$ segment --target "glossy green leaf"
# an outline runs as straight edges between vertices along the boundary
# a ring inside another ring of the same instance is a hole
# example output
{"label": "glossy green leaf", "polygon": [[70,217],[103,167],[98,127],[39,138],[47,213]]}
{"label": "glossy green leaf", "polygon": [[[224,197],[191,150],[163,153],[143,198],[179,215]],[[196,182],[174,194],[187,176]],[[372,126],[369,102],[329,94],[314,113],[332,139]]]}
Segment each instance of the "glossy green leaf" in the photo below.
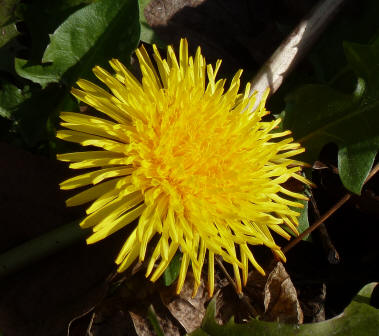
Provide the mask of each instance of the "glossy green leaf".
{"label": "glossy green leaf", "polygon": [[91,69],[96,65],[105,66],[110,58],[118,58],[129,65],[130,56],[138,44],[140,27],[138,17],[138,5],[137,0],[100,0],[78,10],[67,18],[50,37],[50,43],[44,53],[41,65],[31,64],[28,60],[16,59],[16,70],[19,75],[43,86],[53,82],[62,82],[69,87],[80,77],[91,78]]}
{"label": "glossy green leaf", "polygon": [[39,84],[44,88],[50,83],[58,83],[61,77],[56,70],[54,66],[48,65],[44,66],[38,65],[31,65],[27,60],[16,58],[15,61],[15,69],[18,75],[35,83]]}
{"label": "glossy green leaf", "polygon": [[27,51],[27,58],[31,65],[39,65],[41,61],[44,52],[49,42],[49,36],[54,33],[57,28],[71,15],[81,8],[90,3],[94,0],[62,0],[58,1],[42,0],[33,0],[24,4],[23,22],[30,38],[30,46]]}
{"label": "glossy green leaf", "polygon": [[365,179],[370,171],[376,154],[379,148],[379,85],[379,68],[378,64],[379,48],[379,40],[370,45],[345,44],[345,51],[350,65],[356,75],[356,90],[352,93],[345,93],[324,85],[305,85],[286,97],[286,107],[283,122],[284,128],[291,129],[296,139],[303,144],[307,151],[304,159],[310,163],[317,159],[319,152],[326,143],[335,143],[339,146],[338,159],[338,166],[341,179],[346,188],[355,193],[359,194]]}
{"label": "glossy green leaf", "polygon": [[370,283],[362,288],[357,295],[344,311],[343,313],[331,319],[321,322],[300,325],[296,325],[262,321],[254,319],[245,324],[237,324],[232,320],[222,326],[216,323],[214,318],[216,309],[216,299],[213,299],[209,304],[204,318],[201,327],[190,334],[190,336],[253,336],[257,335],[262,336],[324,336],[328,335],[339,336],[370,336],[379,335],[379,309],[374,308],[369,304],[372,293],[377,283]]}

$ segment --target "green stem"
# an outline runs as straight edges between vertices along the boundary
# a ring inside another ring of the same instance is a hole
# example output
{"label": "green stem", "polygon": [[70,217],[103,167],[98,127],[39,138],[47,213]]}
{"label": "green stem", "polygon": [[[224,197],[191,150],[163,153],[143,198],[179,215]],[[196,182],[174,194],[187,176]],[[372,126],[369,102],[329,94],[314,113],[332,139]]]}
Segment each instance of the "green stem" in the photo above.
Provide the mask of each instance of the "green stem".
{"label": "green stem", "polygon": [[63,225],[57,228],[36,238],[26,242],[1,254],[0,255],[0,278],[2,278],[18,271],[23,268],[60,250],[88,236],[88,230],[84,230],[80,228],[77,221]]}

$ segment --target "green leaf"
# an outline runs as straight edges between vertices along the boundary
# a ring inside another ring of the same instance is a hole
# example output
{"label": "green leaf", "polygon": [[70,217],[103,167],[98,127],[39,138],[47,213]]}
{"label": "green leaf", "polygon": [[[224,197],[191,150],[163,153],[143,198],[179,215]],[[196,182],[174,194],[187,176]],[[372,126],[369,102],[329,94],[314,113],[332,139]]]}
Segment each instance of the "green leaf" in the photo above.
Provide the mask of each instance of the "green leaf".
{"label": "green leaf", "polygon": [[[308,205],[309,201],[305,200],[297,200],[297,202],[303,204],[304,206],[304,208],[300,209],[300,216],[298,217],[299,227],[298,225],[298,230],[300,234],[302,233],[309,228],[308,211]],[[303,240],[307,240],[309,236],[310,235],[308,235],[304,237]],[[296,210],[299,211],[299,209]]]}
{"label": "green leaf", "polygon": [[17,9],[19,5],[20,0],[0,0],[0,49],[19,34],[18,30],[16,26],[17,16]]}
{"label": "green leaf", "polygon": [[3,83],[0,88],[0,116],[8,119],[12,119],[12,115],[19,105],[28,98],[30,97],[30,93],[26,88],[23,93],[23,91],[14,85],[7,83]]}
{"label": "green leaf", "polygon": [[15,61],[15,69],[18,75],[26,79],[28,79],[35,83],[39,84],[44,88],[50,83],[58,83],[60,78],[58,73],[53,66],[49,65],[47,66],[35,65],[31,65],[27,60],[16,58]]}
{"label": "green leaf", "polygon": [[77,107],[77,102],[65,89],[59,86],[55,85],[50,86],[43,90],[34,88],[27,86],[21,89],[10,83],[0,81],[0,116],[11,121],[10,126],[11,134],[15,137],[21,138],[27,147],[33,147],[42,142],[46,142],[50,138],[52,142],[56,142],[54,126],[57,124],[58,114],[61,110],[67,110],[74,111]]}
{"label": "green leaf", "polygon": [[16,122],[18,131],[21,135],[24,141],[28,147],[33,147],[48,139],[47,124],[49,115],[53,114],[60,110],[60,107],[66,99],[73,99],[69,96],[68,92],[61,87],[55,86],[50,86],[43,90],[34,91],[30,98],[22,102],[17,109],[12,115],[12,119]]}
{"label": "green leaf", "polygon": [[20,1],[21,0],[0,0],[0,27],[1,27],[9,23],[13,20],[14,14],[17,6]]}
{"label": "green leaf", "polygon": [[301,142],[306,149],[305,160],[311,163],[316,160],[320,151],[325,144],[333,142],[339,146],[338,161],[338,166],[341,179],[345,188],[359,195],[363,184],[371,168],[376,154],[379,148],[379,130],[377,126],[379,122],[379,67],[378,63],[379,51],[379,40],[371,45],[345,44],[345,52],[351,67],[355,72],[357,79],[356,90],[352,93],[345,93],[324,85],[305,85],[286,97],[286,107],[283,122],[284,128],[292,130],[297,141]]}
{"label": "green leaf", "polygon": [[299,325],[286,324],[274,322],[267,322],[254,319],[245,324],[237,324],[232,320],[222,326],[216,323],[214,318],[216,309],[216,297],[209,304],[204,318],[201,327],[190,334],[190,336],[203,336],[207,335],[212,336],[251,336],[255,335],[264,336],[323,336],[327,335],[342,336],[368,336],[379,335],[379,310],[373,307],[369,304],[372,293],[377,283],[370,283],[362,288],[357,295],[344,311],[343,313],[331,319],[321,322]]}
{"label": "green leaf", "polygon": [[178,278],[181,264],[182,254],[179,252],[177,252],[171,261],[169,265],[165,271],[163,276],[164,280],[164,285],[169,286]]}
{"label": "green leaf", "polygon": [[69,87],[80,77],[92,79],[91,70],[95,65],[105,66],[110,58],[118,58],[126,64],[130,64],[130,56],[138,44],[140,28],[138,18],[138,5],[137,0],[100,0],[76,11],[65,20],[50,37],[50,43],[45,51],[42,59],[43,65],[35,65],[25,60],[17,59],[15,64],[17,73],[21,76],[39,84],[43,87],[52,82],[62,82]]}
{"label": "green leaf", "polygon": [[9,24],[0,28],[0,48],[2,47],[19,34],[19,33],[15,24],[16,23],[12,23],[10,24]]}
{"label": "green leaf", "polygon": [[44,52],[49,42],[49,36],[54,33],[57,28],[71,15],[78,10],[88,4],[93,2],[93,0],[62,0],[58,1],[42,0],[35,0],[24,3],[23,16],[23,20],[30,38],[30,46],[28,49],[27,59],[31,64],[36,65],[40,63]]}

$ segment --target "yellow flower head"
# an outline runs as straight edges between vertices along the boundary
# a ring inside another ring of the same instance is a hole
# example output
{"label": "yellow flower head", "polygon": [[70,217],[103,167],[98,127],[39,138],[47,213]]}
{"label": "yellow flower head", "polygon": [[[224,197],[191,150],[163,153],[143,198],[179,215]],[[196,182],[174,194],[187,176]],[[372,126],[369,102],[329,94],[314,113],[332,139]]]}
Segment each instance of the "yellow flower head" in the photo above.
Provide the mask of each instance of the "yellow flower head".
{"label": "yellow flower head", "polygon": [[241,291],[240,269],[246,284],[249,262],[263,274],[263,270],[257,263],[250,249],[252,245],[265,245],[284,261],[284,255],[274,241],[270,231],[274,231],[286,238],[291,237],[282,227],[283,223],[296,233],[298,212],[292,209],[303,206],[293,199],[306,199],[303,195],[289,191],[281,185],[292,177],[307,184],[307,180],[297,173],[303,164],[290,158],[304,150],[288,136],[289,131],[272,133],[281,120],[260,121],[267,112],[264,107],[266,96],[254,110],[255,97],[249,95],[250,85],[246,86],[243,94],[239,92],[241,70],[236,73],[228,89],[224,88],[225,80],[215,80],[221,61],[213,67],[206,64],[199,47],[194,58],[188,55],[187,40],[181,39],[178,61],[172,47],[168,47],[167,60],[162,58],[154,45],[155,67],[143,46],[136,51],[142,75],[141,83],[116,59],[109,61],[115,75],[95,66],[93,73],[109,88],[109,92],[85,80],[78,80],[79,89],[71,89],[74,96],[106,115],[104,119],[81,113],[62,112],[60,116],[63,121],[61,125],[69,129],[57,131],[58,138],[101,149],[57,155],[59,160],[71,162],[72,169],[95,168],[91,171],[62,182],[61,189],[70,189],[91,185],[88,189],[67,200],[67,206],[73,206],[93,201],[87,210],[87,215],[80,225],[84,228],[93,227],[93,234],[86,240],[89,245],[103,239],[139,218],[138,223],[126,240],[116,260],[119,272],[125,271],[136,259],[144,261],[149,242],[155,235],[159,237],[148,263],[146,275],[154,282],[162,275],[178,249],[183,253],[177,288],[180,293],[190,263],[195,277],[194,294],[200,284],[202,268],[207,255],[209,295],[214,293],[214,259],[217,254],[233,266],[237,289]]}

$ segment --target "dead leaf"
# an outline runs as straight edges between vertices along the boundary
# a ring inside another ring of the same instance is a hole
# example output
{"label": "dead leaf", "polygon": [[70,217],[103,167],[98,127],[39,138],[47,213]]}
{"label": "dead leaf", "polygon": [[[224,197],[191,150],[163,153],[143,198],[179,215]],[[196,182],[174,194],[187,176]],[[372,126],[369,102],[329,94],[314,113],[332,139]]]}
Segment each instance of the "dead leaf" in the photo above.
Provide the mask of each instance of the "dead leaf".
{"label": "dead leaf", "polygon": [[265,313],[263,319],[269,321],[276,321],[286,323],[299,324],[303,324],[303,313],[298,300],[296,290],[291,280],[282,263],[278,262],[275,267],[268,276],[264,291],[264,301]]}
{"label": "dead leaf", "polygon": [[301,324],[303,321],[303,315],[297,296],[296,290],[282,263],[278,262],[266,267],[266,271],[269,275],[263,276],[256,271],[252,271],[249,275],[247,284],[245,288],[245,293],[250,299],[252,304],[259,314],[260,319],[268,321],[277,321],[287,323],[292,323]]}
{"label": "dead leaf", "polygon": [[136,334],[139,336],[154,336],[156,335],[152,326],[147,317],[141,314],[133,312],[129,312],[131,318],[133,322]]}
{"label": "dead leaf", "polygon": [[183,288],[180,294],[176,296],[176,289],[175,285],[168,287],[164,290],[162,290],[160,295],[163,303],[179,323],[183,326],[188,334],[200,326],[206,310],[205,307],[207,301],[209,300],[207,291],[202,280],[196,296],[192,298],[193,282],[194,280],[192,272],[188,272]]}
{"label": "dead leaf", "polygon": [[184,334],[184,330],[181,326],[162,303],[158,293],[162,287],[160,281],[154,283],[145,277],[144,272],[134,272],[131,268],[130,270],[113,278],[113,282],[110,286],[109,296],[102,301],[96,308],[92,325],[90,327],[91,336],[114,335],[131,335],[146,336],[155,335],[151,320],[152,316],[157,320],[165,335],[166,336],[179,336]]}

